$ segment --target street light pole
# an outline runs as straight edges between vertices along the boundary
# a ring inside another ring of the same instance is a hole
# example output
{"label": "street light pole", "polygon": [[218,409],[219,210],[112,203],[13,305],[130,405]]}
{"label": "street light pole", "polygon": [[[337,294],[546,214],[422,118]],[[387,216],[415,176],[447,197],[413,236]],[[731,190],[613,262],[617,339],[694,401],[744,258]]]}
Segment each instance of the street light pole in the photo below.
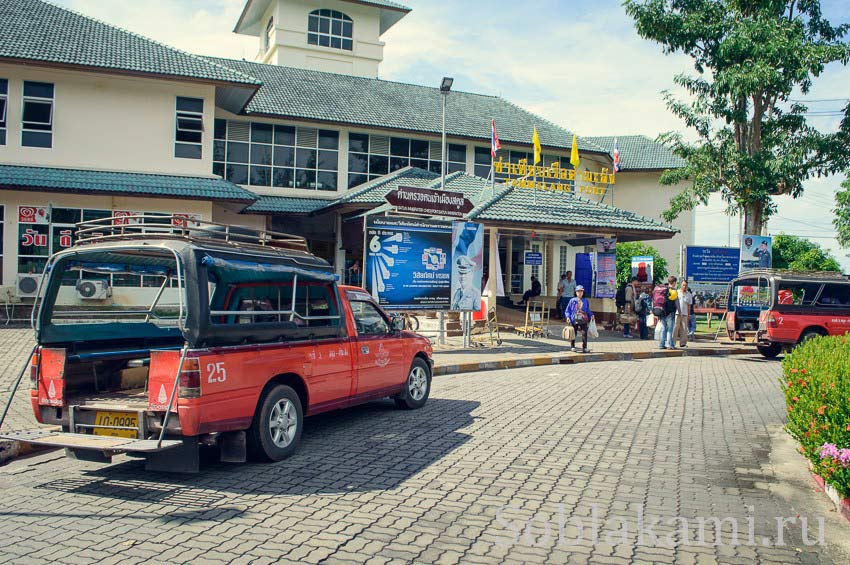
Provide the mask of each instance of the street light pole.
{"label": "street light pole", "polygon": [[440,87],[440,91],[442,96],[442,135],[441,158],[441,189],[445,189],[446,163],[447,163],[446,146],[446,113],[447,99],[453,83],[453,78],[449,77],[443,77]]}

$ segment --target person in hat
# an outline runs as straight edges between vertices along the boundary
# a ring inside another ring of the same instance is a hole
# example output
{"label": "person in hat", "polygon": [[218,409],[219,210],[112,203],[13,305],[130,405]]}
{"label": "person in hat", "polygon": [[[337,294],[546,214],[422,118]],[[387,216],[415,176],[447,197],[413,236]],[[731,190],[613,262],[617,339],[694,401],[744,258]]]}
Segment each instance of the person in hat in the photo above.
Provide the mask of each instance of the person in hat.
{"label": "person in hat", "polygon": [[458,286],[452,296],[451,307],[452,310],[470,311],[480,309],[480,305],[481,295],[480,290],[474,287],[473,282],[475,267],[475,263],[467,255],[460,255],[456,261],[456,266],[458,277]]}
{"label": "person in hat", "polygon": [[579,351],[575,346],[575,338],[581,332],[582,340],[582,353],[587,353],[587,334],[589,322],[594,319],[594,315],[591,310],[588,301],[584,296],[584,287],[581,285],[576,285],[576,296],[569,300],[565,313],[565,318],[569,320],[572,324],[575,330],[575,334],[574,338],[570,343],[571,351]]}

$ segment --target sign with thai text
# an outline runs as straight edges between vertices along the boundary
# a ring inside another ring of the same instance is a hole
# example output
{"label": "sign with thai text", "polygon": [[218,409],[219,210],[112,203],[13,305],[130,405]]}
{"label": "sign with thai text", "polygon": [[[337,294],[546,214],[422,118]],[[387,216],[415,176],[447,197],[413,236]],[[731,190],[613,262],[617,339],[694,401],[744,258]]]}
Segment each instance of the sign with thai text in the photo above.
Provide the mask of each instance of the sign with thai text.
{"label": "sign with thai text", "polygon": [[398,188],[389,192],[385,197],[386,201],[395,207],[397,211],[402,212],[425,214],[436,216],[463,217],[474,208],[473,203],[465,197],[462,193],[407,186],[399,186]]}
{"label": "sign with thai text", "polygon": [[685,272],[686,278],[693,282],[707,282],[726,283],[737,277],[740,259],[740,250],[736,248],[722,247],[695,247],[687,246],[686,251],[686,259]]}

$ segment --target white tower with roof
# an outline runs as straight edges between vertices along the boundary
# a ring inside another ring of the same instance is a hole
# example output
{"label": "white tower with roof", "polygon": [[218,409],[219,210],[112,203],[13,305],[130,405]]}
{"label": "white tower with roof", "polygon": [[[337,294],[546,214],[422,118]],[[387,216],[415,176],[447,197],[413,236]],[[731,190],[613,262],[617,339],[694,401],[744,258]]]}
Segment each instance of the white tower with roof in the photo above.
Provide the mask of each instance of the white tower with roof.
{"label": "white tower with roof", "polygon": [[377,78],[385,44],[380,39],[383,34],[409,12],[410,8],[389,0],[248,0],[234,29],[235,33],[259,37],[259,48],[255,60],[257,62],[371,78]]}

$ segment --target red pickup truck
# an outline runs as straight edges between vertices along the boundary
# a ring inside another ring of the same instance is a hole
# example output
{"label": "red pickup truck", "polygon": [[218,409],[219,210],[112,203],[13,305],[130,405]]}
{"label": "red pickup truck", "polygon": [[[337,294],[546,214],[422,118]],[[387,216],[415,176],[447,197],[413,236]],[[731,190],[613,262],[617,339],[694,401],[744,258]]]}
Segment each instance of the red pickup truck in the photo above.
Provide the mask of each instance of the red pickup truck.
{"label": "red pickup truck", "polygon": [[[148,469],[197,472],[199,444],[219,445],[223,461],[280,460],[296,451],[303,429],[304,417],[389,396],[404,409],[422,408],[429,396],[433,362],[430,340],[403,329],[403,320],[390,318],[363,289],[338,285],[329,263],[306,252],[306,242],[292,236],[196,222],[190,227],[139,216],[130,227],[123,217],[120,229],[108,219],[78,225],[76,246],[50,257],[33,317],[37,340],[30,367],[31,401],[36,420],[56,426],[1,434],[3,438],[65,448],[70,457],[107,462],[117,452],[146,457]],[[142,277],[143,285],[133,288],[111,286],[111,297],[82,301],[72,293],[80,280],[96,280],[105,285],[116,276]]]}

